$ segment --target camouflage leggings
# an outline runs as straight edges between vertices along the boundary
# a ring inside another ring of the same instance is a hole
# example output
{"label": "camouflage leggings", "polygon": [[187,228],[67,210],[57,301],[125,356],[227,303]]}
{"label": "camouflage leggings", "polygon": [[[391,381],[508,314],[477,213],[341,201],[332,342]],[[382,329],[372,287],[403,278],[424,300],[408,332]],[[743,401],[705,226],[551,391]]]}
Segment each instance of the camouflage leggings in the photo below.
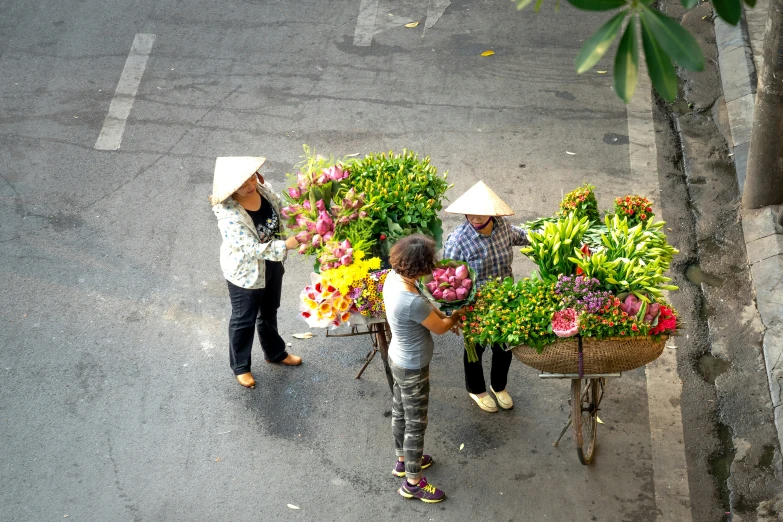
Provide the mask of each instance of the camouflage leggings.
{"label": "camouflage leggings", "polygon": [[404,456],[406,474],[408,478],[418,480],[421,476],[421,463],[423,452],[424,435],[428,422],[429,382],[429,366],[415,370],[411,370],[398,367],[390,359],[389,363],[394,381],[393,392],[392,419],[392,430],[394,438],[395,452],[398,457]]}

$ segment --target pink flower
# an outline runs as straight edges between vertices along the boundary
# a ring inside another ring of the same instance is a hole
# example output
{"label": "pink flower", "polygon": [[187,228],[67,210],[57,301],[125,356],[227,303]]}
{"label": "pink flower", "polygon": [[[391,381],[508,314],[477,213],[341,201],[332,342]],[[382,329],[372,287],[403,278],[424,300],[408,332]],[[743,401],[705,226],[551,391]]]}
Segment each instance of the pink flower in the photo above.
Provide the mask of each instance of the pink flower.
{"label": "pink flower", "polygon": [[312,238],[312,247],[316,247],[320,246],[322,240],[322,236],[321,235],[317,233]]}
{"label": "pink flower", "polygon": [[364,219],[368,217],[368,213],[365,211],[360,211],[359,214],[359,218],[360,218]]}
{"label": "pink flower", "polygon": [[319,176],[316,180],[316,184],[318,185],[322,185],[328,182],[330,180],[329,179],[328,175],[324,173]]}
{"label": "pink flower", "polygon": [[308,246],[305,244],[301,244],[299,247],[298,253],[302,255],[306,254],[306,253]]}
{"label": "pink flower", "polygon": [[303,204],[304,209],[308,211],[312,210],[311,209],[311,205],[309,200],[307,199],[306,199]]}
{"label": "pink flower", "polygon": [[340,245],[340,247],[347,250],[348,249],[352,248],[352,246],[349,240],[347,239],[345,239]]}
{"label": "pink flower", "polygon": [[462,287],[456,289],[456,296],[457,300],[462,300],[466,298],[468,294],[468,290]]}
{"label": "pink flower", "polygon": [[455,291],[451,288],[443,290],[443,300],[448,301],[446,302],[451,302],[457,299],[457,295]]}
{"label": "pink flower", "polygon": [[320,199],[319,199],[316,204],[316,207],[319,212],[323,212],[326,210],[324,200]]}
{"label": "pink flower", "polygon": [[443,290],[439,288],[436,288],[432,293],[433,297],[438,300],[443,299]]}
{"label": "pink flower", "polygon": [[327,242],[331,240],[333,236],[333,232],[332,231],[328,231],[323,237],[324,241]]}
{"label": "pink flower", "polygon": [[347,176],[343,170],[339,166],[335,165],[323,170],[325,175],[326,174],[331,180],[335,181],[339,181],[343,179]]}
{"label": "pink flower", "polygon": [[465,279],[470,276],[469,275],[468,271],[465,265],[461,265],[457,267],[455,271],[455,275],[461,279]]}
{"label": "pink flower", "polygon": [[303,244],[306,243],[310,240],[311,236],[307,231],[302,231],[295,235],[295,237],[298,242]]}
{"label": "pink flower", "polygon": [[354,212],[347,218],[351,221],[358,219],[358,213]]}
{"label": "pink flower", "polygon": [[289,214],[290,210],[289,207],[282,207],[280,211],[281,217],[284,217],[282,218],[287,219],[291,217],[290,212]]}
{"label": "pink flower", "polygon": [[570,337],[576,335],[579,331],[578,314],[573,308],[568,308],[554,313],[553,316],[551,326],[556,336],[561,337]]}
{"label": "pink flower", "polygon": [[351,256],[347,255],[345,255],[340,258],[340,264],[344,266],[350,265],[353,261]]}
{"label": "pink flower", "polygon": [[472,286],[472,281],[469,279],[463,279],[461,287],[464,288],[468,290],[470,290]]}
{"label": "pink flower", "polygon": [[304,174],[300,172],[299,172],[297,176],[297,184],[300,190],[304,191],[308,189],[310,185],[310,181],[308,177]]}
{"label": "pink flower", "polygon": [[298,199],[301,197],[301,193],[299,188],[295,187],[288,187],[288,192],[289,196],[293,199]]}

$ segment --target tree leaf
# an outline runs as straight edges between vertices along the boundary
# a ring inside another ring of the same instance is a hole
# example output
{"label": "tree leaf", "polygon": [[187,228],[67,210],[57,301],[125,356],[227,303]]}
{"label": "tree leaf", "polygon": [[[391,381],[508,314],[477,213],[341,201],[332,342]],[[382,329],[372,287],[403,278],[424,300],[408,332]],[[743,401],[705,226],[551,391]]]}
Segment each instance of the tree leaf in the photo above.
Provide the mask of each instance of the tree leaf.
{"label": "tree leaf", "polygon": [[752,8],[754,8],[756,5],[756,0],[744,0],[746,5]]}
{"label": "tree leaf", "polygon": [[541,5],[542,7],[543,1],[544,0],[536,0],[535,7],[534,5],[534,10],[536,13],[539,12]]}
{"label": "tree leaf", "polygon": [[414,21],[416,22],[411,22],[404,25],[404,27],[409,28],[414,28],[418,26],[419,25],[419,21]]}
{"label": "tree leaf", "polygon": [[670,57],[664,53],[657,43],[647,27],[645,19],[641,18],[641,24],[642,40],[648,72],[655,90],[667,101],[671,102],[676,99],[678,83],[676,73]]}
{"label": "tree leaf", "polygon": [[615,39],[622,25],[623,21],[628,14],[627,9],[613,17],[596,31],[582,46],[576,59],[576,72],[580,74],[592,68],[602,57]]}
{"label": "tree leaf", "polygon": [[698,0],[681,0],[681,2],[684,8],[688,10],[692,9],[694,7],[698,4]]}
{"label": "tree leaf", "polygon": [[666,54],[683,67],[690,70],[701,71],[704,66],[704,59],[700,48],[694,37],[675,20],[655,10],[642,5],[642,19],[646,21],[647,26],[657,43]]}
{"label": "tree leaf", "polygon": [[742,0],[712,0],[712,3],[718,16],[731,25],[735,25],[739,22],[741,15]]}
{"label": "tree leaf", "polygon": [[495,54],[493,50],[488,50],[481,53],[481,56],[484,57],[490,56]]}
{"label": "tree leaf", "polygon": [[638,76],[638,50],[635,17],[630,20],[620,41],[615,58],[614,73],[614,85],[616,93],[625,103],[629,102],[635,90]]}
{"label": "tree leaf", "polygon": [[568,0],[569,3],[575,7],[583,10],[594,11],[603,11],[610,10],[621,7],[627,4],[626,0]]}

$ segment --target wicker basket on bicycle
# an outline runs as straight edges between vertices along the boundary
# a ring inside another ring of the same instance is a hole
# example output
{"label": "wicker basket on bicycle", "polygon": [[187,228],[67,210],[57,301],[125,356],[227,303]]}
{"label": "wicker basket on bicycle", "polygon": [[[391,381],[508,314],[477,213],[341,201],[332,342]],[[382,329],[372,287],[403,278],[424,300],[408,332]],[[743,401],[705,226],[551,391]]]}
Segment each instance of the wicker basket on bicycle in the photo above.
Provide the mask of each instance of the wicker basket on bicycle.
{"label": "wicker basket on bicycle", "polygon": [[[659,357],[663,351],[667,336],[640,337],[620,337],[597,340],[589,337],[582,338],[583,374],[602,374],[628,371],[646,365]],[[579,338],[571,337],[558,340],[545,346],[541,354],[527,345],[516,346],[512,350],[517,359],[526,365],[544,372],[562,374],[579,374]]]}

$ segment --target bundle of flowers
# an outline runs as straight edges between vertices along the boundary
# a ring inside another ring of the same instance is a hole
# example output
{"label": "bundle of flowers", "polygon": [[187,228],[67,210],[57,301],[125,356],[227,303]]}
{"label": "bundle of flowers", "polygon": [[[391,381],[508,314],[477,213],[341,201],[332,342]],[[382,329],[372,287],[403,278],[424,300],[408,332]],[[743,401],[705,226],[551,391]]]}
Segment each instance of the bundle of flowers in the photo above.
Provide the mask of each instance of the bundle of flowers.
{"label": "bundle of flowers", "polygon": [[327,327],[336,328],[350,319],[350,311],[352,300],[341,294],[337,288],[317,274],[311,274],[311,283],[300,294],[300,316],[312,327]]}
{"label": "bundle of flowers", "polygon": [[[364,159],[321,157],[304,145],[304,158],[296,174],[288,174],[293,181],[284,194],[287,205],[281,209],[281,216],[300,243],[299,254],[316,256],[314,270],[332,284],[345,298],[354,284],[367,286],[371,280],[367,278],[368,272],[379,268],[388,257],[390,247],[399,238],[415,233],[424,233],[433,237],[439,248],[443,229],[438,214],[445,191],[450,187],[427,158],[421,159],[415,153],[405,150],[400,154],[369,154]],[[383,301],[368,293],[351,309],[375,317],[383,317]]]}
{"label": "bundle of flowers", "polygon": [[648,199],[644,197],[636,195],[630,196],[617,197],[615,201],[614,212],[616,215],[627,218],[629,225],[634,225],[650,219],[655,215],[652,212],[652,202]]}
{"label": "bundle of flowers", "polygon": [[353,308],[362,315],[367,317],[378,318],[385,316],[385,309],[382,296],[383,288],[389,269],[371,272],[361,279],[354,281],[347,295],[353,302]]}
{"label": "bundle of flowers", "polygon": [[436,303],[442,311],[455,310],[474,300],[476,289],[473,283],[476,277],[475,273],[466,263],[447,259],[438,262],[434,271],[430,274],[422,277],[418,282],[417,286],[424,296]]}

